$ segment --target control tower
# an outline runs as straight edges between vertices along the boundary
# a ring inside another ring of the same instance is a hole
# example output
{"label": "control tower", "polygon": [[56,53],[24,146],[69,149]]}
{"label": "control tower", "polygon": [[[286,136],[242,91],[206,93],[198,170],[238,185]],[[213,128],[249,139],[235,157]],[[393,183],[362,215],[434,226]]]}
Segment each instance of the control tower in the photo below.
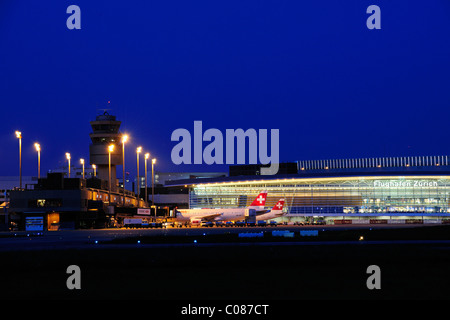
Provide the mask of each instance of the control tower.
{"label": "control tower", "polygon": [[116,165],[122,165],[122,153],[121,134],[119,130],[122,121],[116,121],[116,117],[110,114],[105,110],[103,114],[97,116],[95,121],[90,122],[93,131],[90,136],[92,142],[89,149],[90,153],[90,164],[95,164],[97,167],[97,177],[104,180],[109,180],[109,157],[108,146],[112,144],[114,145],[114,150],[111,154],[111,188],[113,192],[117,191]]}

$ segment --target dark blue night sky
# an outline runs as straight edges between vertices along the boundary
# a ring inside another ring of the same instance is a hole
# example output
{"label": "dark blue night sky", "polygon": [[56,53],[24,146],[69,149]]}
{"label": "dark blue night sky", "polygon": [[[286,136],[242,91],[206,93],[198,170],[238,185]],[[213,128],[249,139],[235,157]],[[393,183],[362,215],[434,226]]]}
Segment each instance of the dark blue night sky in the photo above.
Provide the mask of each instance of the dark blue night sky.
{"label": "dark blue night sky", "polygon": [[[62,1],[0,0],[0,101],[1,112],[0,143],[0,175],[18,175],[18,143],[13,131],[21,130],[23,134],[23,175],[36,175],[36,155],[32,144],[37,141],[42,145],[42,170],[54,169],[65,162],[64,152],[71,152],[73,159],[88,158],[91,127],[89,122],[106,107],[122,121],[122,130],[130,133],[131,141],[127,147],[128,171],[135,171],[135,146],[140,145],[158,159],[158,171],[227,171],[225,166],[172,165],[170,151],[176,143],[170,141],[171,133],[178,128],[185,128],[193,133],[193,121],[202,120],[204,129],[280,129],[280,157],[282,161],[335,158],[426,155],[447,155],[450,138],[450,2],[446,0],[418,1],[290,1],[284,0],[168,1]],[[376,3],[381,9],[381,30],[368,30],[366,7]],[[67,30],[67,6],[75,4],[81,8],[81,30]]]}

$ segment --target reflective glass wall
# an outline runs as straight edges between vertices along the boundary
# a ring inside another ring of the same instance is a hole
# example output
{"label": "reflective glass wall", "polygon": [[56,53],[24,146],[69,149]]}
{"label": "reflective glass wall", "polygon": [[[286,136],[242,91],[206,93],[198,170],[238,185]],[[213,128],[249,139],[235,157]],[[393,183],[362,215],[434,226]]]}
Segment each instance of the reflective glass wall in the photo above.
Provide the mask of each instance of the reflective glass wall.
{"label": "reflective glass wall", "polygon": [[264,190],[268,192],[266,207],[271,208],[281,198],[285,198],[286,212],[292,214],[372,214],[395,213],[449,213],[450,177],[418,176],[414,177],[371,177],[337,178],[300,179],[284,180],[264,180],[252,182],[241,182],[194,185],[190,194],[190,208],[219,208],[242,207],[249,205],[260,192]]}

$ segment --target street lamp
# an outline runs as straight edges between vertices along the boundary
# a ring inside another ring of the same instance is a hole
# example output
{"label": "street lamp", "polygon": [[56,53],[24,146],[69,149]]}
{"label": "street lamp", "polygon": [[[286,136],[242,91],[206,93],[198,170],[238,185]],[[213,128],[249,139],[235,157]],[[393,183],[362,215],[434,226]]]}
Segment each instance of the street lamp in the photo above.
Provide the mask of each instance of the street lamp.
{"label": "street lamp", "polygon": [[126,143],[128,139],[128,135],[123,135],[122,138],[122,151],[123,163],[122,168],[123,166],[123,177],[122,175],[123,183],[123,206],[125,206],[125,143]]}
{"label": "street lamp", "polygon": [[92,164],[92,167],[94,171],[94,177],[96,177],[96,165],[94,164]]}
{"label": "street lamp", "polygon": [[136,150],[137,156],[137,197],[138,205],[139,205],[140,187],[139,167],[139,154],[141,153],[142,149],[142,147],[138,147]]}
{"label": "street lamp", "polygon": [[148,201],[147,184],[148,186],[147,181],[147,161],[150,155],[151,154],[147,153],[145,155],[145,203],[149,202]]}
{"label": "street lamp", "polygon": [[114,150],[114,145],[110,145],[108,146],[109,162],[109,183],[108,200],[109,205],[111,202],[111,152],[115,151]]}
{"label": "street lamp", "polygon": [[[154,206],[154,165],[156,162],[156,158],[153,158],[152,161],[152,206]],[[155,210],[155,220],[156,218],[156,208]]]}
{"label": "street lamp", "polygon": [[34,145],[36,150],[38,154],[38,179],[40,179],[40,149],[41,151],[40,145],[39,143],[35,143]]}
{"label": "street lamp", "polygon": [[70,153],[66,153],[65,156],[66,154],[66,158],[68,161],[68,178],[70,178],[70,169],[71,171],[70,164],[70,160],[71,158]]}
{"label": "street lamp", "polygon": [[15,131],[16,136],[19,140],[19,181],[20,189],[22,189],[22,155],[21,146],[22,136],[20,131]]}
{"label": "street lamp", "polygon": [[82,177],[84,180],[85,176],[85,163],[84,158],[83,160],[81,157],[80,162],[82,165]]}

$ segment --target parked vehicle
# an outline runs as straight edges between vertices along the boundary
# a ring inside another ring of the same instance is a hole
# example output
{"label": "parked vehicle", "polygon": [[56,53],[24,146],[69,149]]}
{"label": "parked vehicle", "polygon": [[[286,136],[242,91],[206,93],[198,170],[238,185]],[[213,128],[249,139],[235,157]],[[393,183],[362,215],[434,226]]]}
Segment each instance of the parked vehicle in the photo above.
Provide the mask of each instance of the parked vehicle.
{"label": "parked vehicle", "polygon": [[201,221],[200,225],[203,227],[212,227],[214,226],[213,222],[209,221]]}

